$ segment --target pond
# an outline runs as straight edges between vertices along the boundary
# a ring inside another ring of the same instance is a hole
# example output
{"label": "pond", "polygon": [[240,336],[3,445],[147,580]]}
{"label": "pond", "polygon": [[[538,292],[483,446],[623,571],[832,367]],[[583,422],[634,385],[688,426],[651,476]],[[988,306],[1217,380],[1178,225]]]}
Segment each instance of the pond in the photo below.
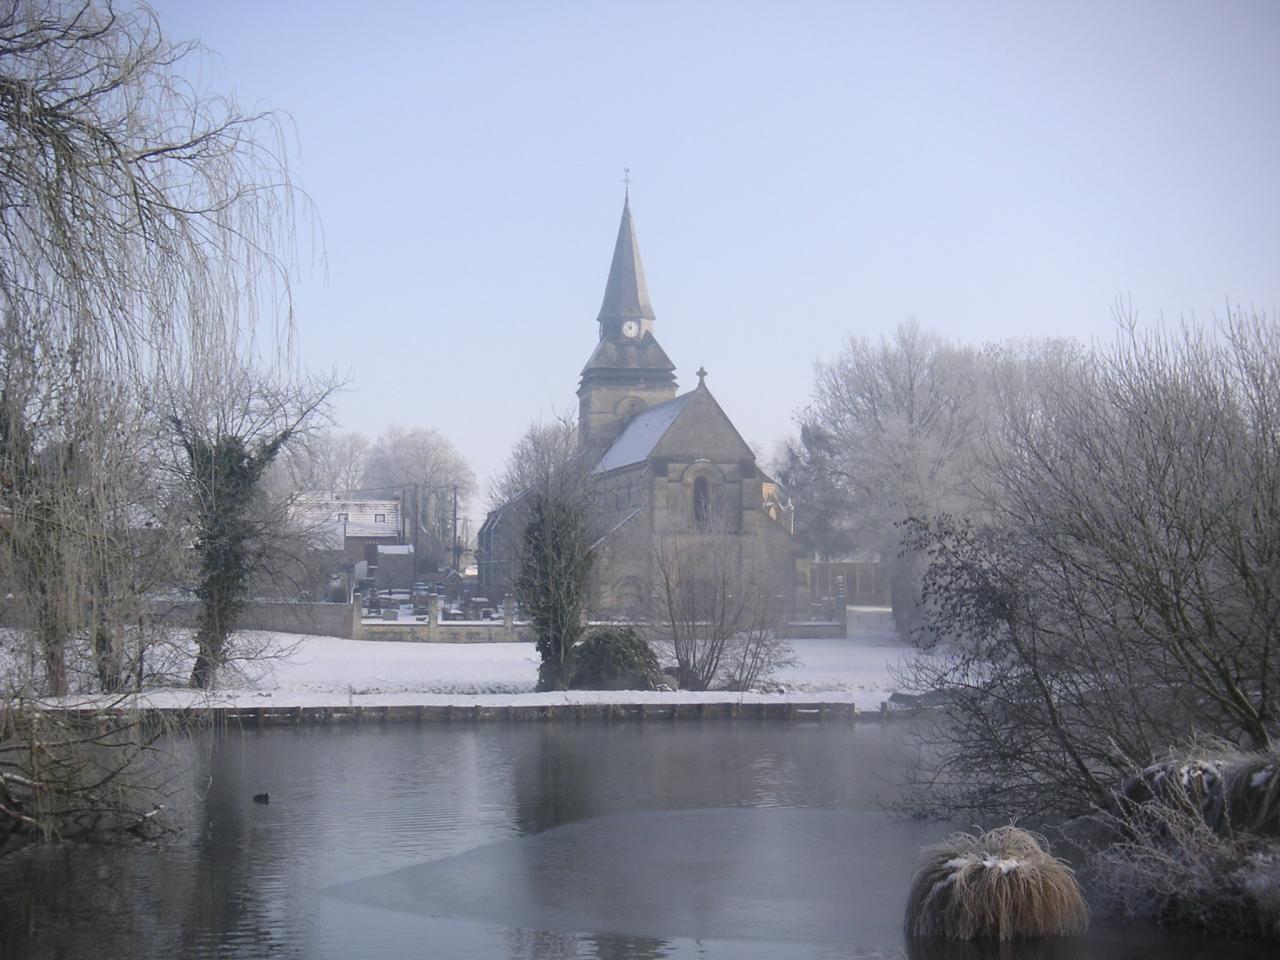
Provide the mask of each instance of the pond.
{"label": "pond", "polygon": [[[1251,958],[1266,954],[1256,946],[1214,943],[1141,925],[1096,921],[1087,939],[993,950],[962,945],[907,949],[901,930],[901,910],[919,846],[949,833],[950,825],[895,819],[884,808],[896,795],[891,781],[904,750],[901,726],[707,721],[671,724],[383,725],[234,731],[195,739],[192,798],[176,816],[185,829],[159,843],[104,846],[64,845],[30,849],[0,861],[0,957],[116,958],[181,957],[736,958],[985,958],[1006,960]],[[271,793],[269,806],[251,802],[262,791]]]}

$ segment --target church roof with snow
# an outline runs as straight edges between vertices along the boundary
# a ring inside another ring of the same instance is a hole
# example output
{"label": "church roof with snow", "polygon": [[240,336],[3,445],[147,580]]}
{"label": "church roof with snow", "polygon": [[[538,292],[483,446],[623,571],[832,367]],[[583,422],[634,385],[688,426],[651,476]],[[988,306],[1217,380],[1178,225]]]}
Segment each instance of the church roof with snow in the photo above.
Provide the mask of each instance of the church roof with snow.
{"label": "church roof with snow", "polygon": [[645,461],[697,391],[691,391],[649,409],[633,418],[606,451],[593,470],[594,475]]}

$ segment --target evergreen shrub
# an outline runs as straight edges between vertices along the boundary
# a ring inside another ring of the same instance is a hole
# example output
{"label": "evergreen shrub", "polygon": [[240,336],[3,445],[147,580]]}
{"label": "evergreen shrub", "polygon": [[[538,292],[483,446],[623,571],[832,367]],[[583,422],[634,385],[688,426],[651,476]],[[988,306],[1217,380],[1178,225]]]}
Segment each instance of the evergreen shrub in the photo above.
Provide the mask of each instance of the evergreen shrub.
{"label": "evergreen shrub", "polygon": [[605,690],[650,690],[663,680],[656,655],[647,642],[630,627],[616,626],[602,628],[591,633],[576,649],[571,688]]}

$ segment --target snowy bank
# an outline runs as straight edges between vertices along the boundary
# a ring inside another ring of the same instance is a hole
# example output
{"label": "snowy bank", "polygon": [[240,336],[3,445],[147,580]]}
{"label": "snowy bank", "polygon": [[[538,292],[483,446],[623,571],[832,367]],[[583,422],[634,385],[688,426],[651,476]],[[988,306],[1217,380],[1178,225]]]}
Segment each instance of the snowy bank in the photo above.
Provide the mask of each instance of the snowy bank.
{"label": "snowy bank", "polygon": [[[487,707],[624,704],[824,703],[849,704],[861,711],[877,710],[895,689],[893,670],[911,650],[880,635],[858,639],[793,640],[798,664],[778,671],[768,692],[741,693],[718,691],[577,691],[536,693],[537,655],[532,643],[436,644],[355,641],[329,637],[277,634],[258,637],[261,646],[278,651],[278,657],[245,665],[218,690],[204,692],[181,688],[152,689],[127,700],[127,704],[155,708],[268,708]],[[82,698],[67,698],[62,705],[70,707],[91,705]]]}

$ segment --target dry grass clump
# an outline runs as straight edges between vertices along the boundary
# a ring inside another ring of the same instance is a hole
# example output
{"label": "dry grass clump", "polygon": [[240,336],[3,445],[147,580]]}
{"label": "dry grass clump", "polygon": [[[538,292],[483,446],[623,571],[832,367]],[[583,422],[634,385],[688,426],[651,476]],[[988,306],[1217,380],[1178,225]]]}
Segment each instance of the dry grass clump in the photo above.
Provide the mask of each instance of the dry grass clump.
{"label": "dry grass clump", "polygon": [[1013,826],[1006,826],[978,835],[960,833],[924,850],[922,863],[914,878],[907,903],[905,923],[908,936],[969,940],[979,938],[1004,940],[1080,934],[1088,927],[1088,911],[1071,868],[1047,852],[1045,838]]}

